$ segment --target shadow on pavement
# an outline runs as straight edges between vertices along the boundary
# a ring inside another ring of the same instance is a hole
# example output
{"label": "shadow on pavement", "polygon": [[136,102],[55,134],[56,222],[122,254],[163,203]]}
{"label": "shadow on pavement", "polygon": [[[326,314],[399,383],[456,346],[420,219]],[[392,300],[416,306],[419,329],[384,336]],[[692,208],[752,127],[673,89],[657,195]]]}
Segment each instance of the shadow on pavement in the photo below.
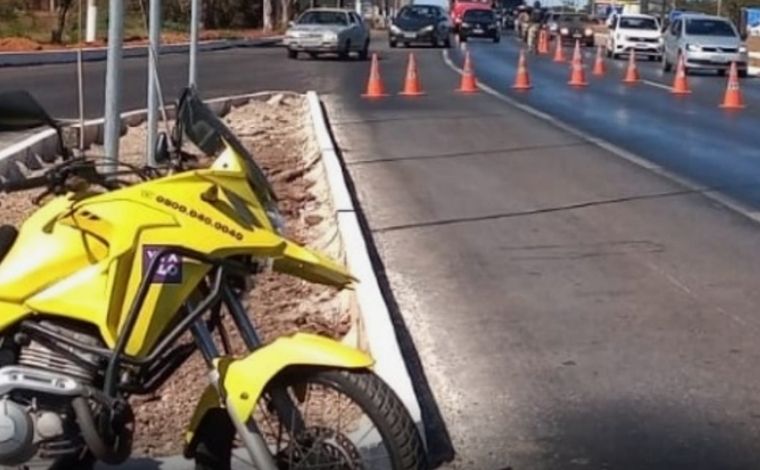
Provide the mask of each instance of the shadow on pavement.
{"label": "shadow on pavement", "polygon": [[[583,409],[563,409],[551,418],[551,436],[542,439],[538,444],[542,457],[542,465],[532,464],[536,459],[527,454],[516,458],[521,464],[506,468],[517,470],[532,468],[572,468],[602,470],[698,470],[702,469],[741,470],[757,468],[760,461],[760,446],[756,445],[760,429],[760,413],[731,418],[715,404],[690,408],[686,402],[676,408],[650,401],[639,402],[626,401],[612,402],[600,407],[596,405]],[[709,407],[711,411],[709,415],[703,411]]]}

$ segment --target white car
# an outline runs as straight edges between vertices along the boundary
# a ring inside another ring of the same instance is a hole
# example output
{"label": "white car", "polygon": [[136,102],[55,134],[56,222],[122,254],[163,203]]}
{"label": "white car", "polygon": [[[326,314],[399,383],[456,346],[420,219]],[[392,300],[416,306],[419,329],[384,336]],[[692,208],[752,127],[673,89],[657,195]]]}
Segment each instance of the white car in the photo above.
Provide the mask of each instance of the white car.
{"label": "white car", "polygon": [[633,52],[640,56],[648,56],[650,60],[661,60],[663,41],[659,20],[654,16],[639,14],[620,14],[615,16],[609,29],[606,47],[608,57],[617,58],[621,55]]}
{"label": "white car", "polygon": [[341,59],[347,59],[350,52],[357,52],[360,59],[364,60],[368,58],[370,42],[370,32],[369,28],[358,14],[350,10],[330,8],[317,8],[307,10],[296,21],[291,23],[287,31],[283,42],[287,49],[288,58],[297,59],[299,52],[304,52],[313,57],[323,53],[337,53]]}

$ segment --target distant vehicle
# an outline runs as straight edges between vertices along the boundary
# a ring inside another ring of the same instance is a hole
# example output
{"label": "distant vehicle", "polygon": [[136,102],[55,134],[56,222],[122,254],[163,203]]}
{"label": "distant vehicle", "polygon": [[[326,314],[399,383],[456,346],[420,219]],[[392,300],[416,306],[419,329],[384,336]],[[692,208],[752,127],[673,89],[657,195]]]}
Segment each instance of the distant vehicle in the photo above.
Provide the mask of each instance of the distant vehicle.
{"label": "distant vehicle", "polygon": [[396,47],[399,42],[408,47],[413,43],[422,43],[432,45],[437,48],[440,44],[450,48],[451,40],[451,32],[450,23],[444,10],[437,6],[416,4],[402,7],[392,21],[389,31],[389,47]]}
{"label": "distant vehicle", "polygon": [[458,34],[462,43],[472,37],[481,38],[491,38],[495,44],[501,41],[501,28],[493,10],[480,8],[481,9],[469,9],[463,15]]}
{"label": "distant vehicle", "polygon": [[608,33],[606,48],[608,57],[617,58],[621,55],[634,52],[638,55],[647,56],[651,60],[659,60],[662,53],[662,34],[659,21],[656,17],[649,15],[635,14],[616,15]]}
{"label": "distant vehicle", "polygon": [[563,43],[575,43],[576,40],[581,42],[581,44],[590,47],[594,45],[594,31],[591,26],[595,25],[588,15],[579,13],[559,13],[555,12],[550,14],[547,23],[551,37],[559,37]]}
{"label": "distant vehicle", "polygon": [[348,59],[350,52],[357,52],[360,59],[364,60],[368,57],[370,42],[370,30],[361,17],[353,11],[341,9],[318,8],[305,11],[295,22],[291,22],[285,36],[284,43],[289,58],[294,59],[298,57],[299,52],[307,52],[312,58],[324,53],[337,53],[341,59]]}
{"label": "distant vehicle", "polygon": [[677,17],[665,33],[662,63],[663,70],[670,71],[679,59],[679,56],[683,56],[687,73],[692,70],[713,70],[720,74],[724,74],[732,62],[736,62],[739,76],[747,77],[748,56],[746,47],[732,22],[723,17],[704,15],[683,14]]}
{"label": "distant vehicle", "polygon": [[491,2],[484,0],[465,0],[467,1],[454,0],[452,9],[451,10],[451,20],[453,24],[453,28],[455,32],[458,32],[464,13],[471,9],[491,9]]}

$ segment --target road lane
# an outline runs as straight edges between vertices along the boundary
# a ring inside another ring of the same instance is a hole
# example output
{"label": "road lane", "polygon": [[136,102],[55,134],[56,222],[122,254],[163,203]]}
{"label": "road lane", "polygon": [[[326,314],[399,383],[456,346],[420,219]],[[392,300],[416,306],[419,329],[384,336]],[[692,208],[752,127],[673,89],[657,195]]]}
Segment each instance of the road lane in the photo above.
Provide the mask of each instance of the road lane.
{"label": "road lane", "polygon": [[[570,67],[553,63],[547,58],[531,58],[530,69],[534,87],[529,93],[512,92],[509,88],[514,76],[519,48],[512,40],[499,45],[471,42],[470,47],[479,79],[490,86],[587,133],[601,138],[706,187],[715,188],[746,205],[757,208],[760,204],[760,153],[757,148],[757,128],[760,123],[760,106],[750,107],[737,113],[719,109],[715,104],[719,100],[695,93],[688,97],[671,96],[666,90],[642,84],[627,86],[619,82],[622,72],[611,72],[603,79],[590,78],[590,87],[575,90],[566,85]],[[461,64],[461,53],[452,50],[453,59]],[[612,70],[625,67],[621,63],[612,65]],[[697,77],[705,83],[715,77]]]}
{"label": "road lane", "polygon": [[[348,93],[329,97],[328,108],[348,171],[353,180],[401,314],[410,329],[460,456],[452,468],[475,469],[751,469],[760,458],[756,362],[760,359],[757,278],[760,270],[758,226],[685,189],[486,95],[462,96],[452,92],[459,77],[448,75],[435,51],[418,51],[420,73],[428,95],[418,99],[389,98],[371,103]],[[383,72],[390,90],[398,90],[406,51],[384,51]],[[570,204],[584,205],[577,209],[554,210]],[[572,99],[558,91],[557,99]]]}

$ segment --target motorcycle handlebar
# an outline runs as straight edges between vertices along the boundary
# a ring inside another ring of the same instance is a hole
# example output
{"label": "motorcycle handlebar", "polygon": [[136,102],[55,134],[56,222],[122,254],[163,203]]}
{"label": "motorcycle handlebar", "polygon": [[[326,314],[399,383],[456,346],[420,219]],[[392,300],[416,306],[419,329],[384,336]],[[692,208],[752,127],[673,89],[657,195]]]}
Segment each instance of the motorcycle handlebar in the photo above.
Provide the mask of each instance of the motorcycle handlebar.
{"label": "motorcycle handlebar", "polygon": [[11,180],[0,183],[0,190],[7,193],[32,189],[49,186],[49,178],[45,175],[35,177],[25,178],[21,180],[11,181]]}

